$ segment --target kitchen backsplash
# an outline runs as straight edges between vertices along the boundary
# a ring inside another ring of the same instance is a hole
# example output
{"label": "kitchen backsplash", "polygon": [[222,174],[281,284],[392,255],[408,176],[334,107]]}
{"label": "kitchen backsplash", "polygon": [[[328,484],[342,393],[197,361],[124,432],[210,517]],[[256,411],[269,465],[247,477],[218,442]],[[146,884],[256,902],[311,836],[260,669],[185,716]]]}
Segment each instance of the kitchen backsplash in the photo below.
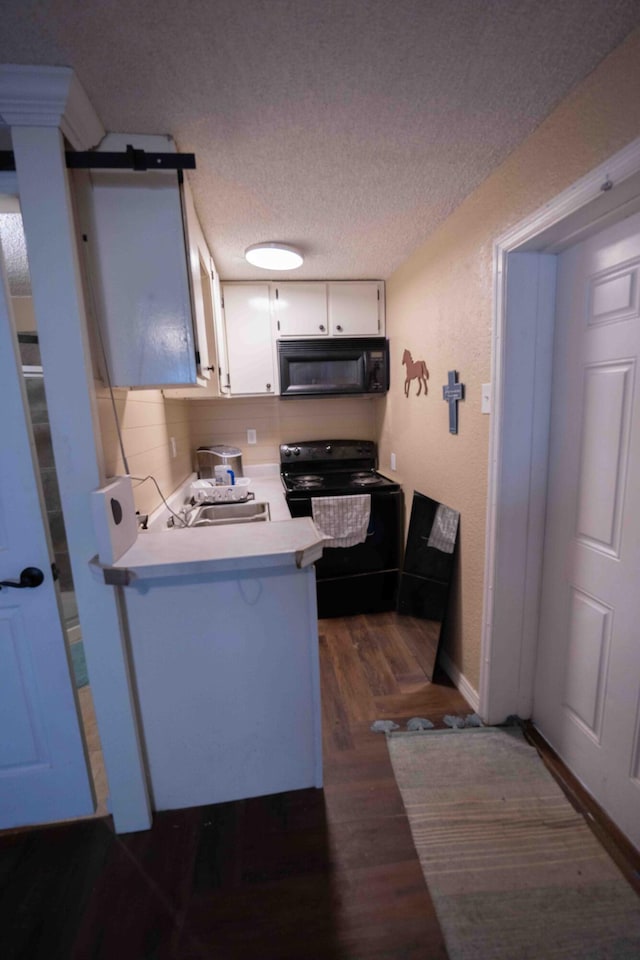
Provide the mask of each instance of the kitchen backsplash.
{"label": "kitchen backsplash", "polygon": [[[229,443],[242,449],[245,473],[249,474],[248,465],[279,462],[279,444],[292,441],[331,438],[376,440],[378,399],[336,398],[289,400],[267,397],[258,399],[239,399],[190,402],[188,411],[191,429],[191,442],[194,450],[199,446],[217,443]],[[248,429],[255,429],[257,442],[250,445],[247,440]]]}
{"label": "kitchen backsplash", "polygon": [[[192,471],[192,447],[188,412],[189,402],[184,400],[166,400],[159,390],[130,391],[118,389],[114,391],[118,417],[121,427],[123,443],[131,475],[137,477],[154,475],[165,497],[175,490]],[[106,388],[98,387],[96,392],[102,437],[106,476],[122,475],[125,471],[120,452],[110,396]],[[142,513],[151,513],[161,502],[154,484],[150,480],[140,485],[134,480],[134,493],[136,508]],[[175,457],[172,448],[172,438],[175,443]]]}
{"label": "kitchen backsplash", "polygon": [[[198,446],[220,443],[235,445],[242,450],[245,472],[249,476],[251,464],[279,463],[279,444],[289,441],[332,438],[377,440],[378,408],[385,401],[351,398],[329,398],[282,401],[278,398],[215,400],[194,402],[182,399],[166,399],[160,390],[119,390],[115,391],[116,406],[131,476],[140,477],[154,475],[165,497],[173,492],[194,469],[194,452]],[[109,392],[97,384],[97,397],[105,463],[105,476],[122,475],[125,471],[120,452]],[[135,506],[141,513],[150,513],[159,505],[160,499],[152,481],[140,484],[134,481]],[[247,443],[248,429],[256,431],[256,444]],[[172,438],[175,443],[175,457],[172,448]]]}

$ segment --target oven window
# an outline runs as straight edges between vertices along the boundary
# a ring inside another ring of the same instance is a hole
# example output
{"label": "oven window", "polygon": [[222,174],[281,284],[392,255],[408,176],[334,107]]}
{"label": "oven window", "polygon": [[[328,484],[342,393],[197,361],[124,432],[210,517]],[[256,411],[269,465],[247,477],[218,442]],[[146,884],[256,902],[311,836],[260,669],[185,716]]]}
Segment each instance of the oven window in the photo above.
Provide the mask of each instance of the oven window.
{"label": "oven window", "polygon": [[339,388],[343,390],[361,390],[363,385],[363,373],[364,367],[362,355],[349,358],[315,359],[289,359],[287,364],[288,376],[288,386],[294,390],[302,388],[311,388],[319,390]]}

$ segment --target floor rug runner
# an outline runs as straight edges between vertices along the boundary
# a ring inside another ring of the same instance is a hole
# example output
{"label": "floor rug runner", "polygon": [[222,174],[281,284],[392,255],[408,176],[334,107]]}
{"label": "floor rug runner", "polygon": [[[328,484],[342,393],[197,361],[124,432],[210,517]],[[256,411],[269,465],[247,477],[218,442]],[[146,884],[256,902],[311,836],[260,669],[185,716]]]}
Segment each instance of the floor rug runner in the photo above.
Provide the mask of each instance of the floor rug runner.
{"label": "floor rug runner", "polygon": [[519,729],[483,728],[389,734],[387,740],[394,772],[404,802],[418,854],[452,960],[633,960],[640,958],[640,900],[545,767],[535,748],[527,743]]}

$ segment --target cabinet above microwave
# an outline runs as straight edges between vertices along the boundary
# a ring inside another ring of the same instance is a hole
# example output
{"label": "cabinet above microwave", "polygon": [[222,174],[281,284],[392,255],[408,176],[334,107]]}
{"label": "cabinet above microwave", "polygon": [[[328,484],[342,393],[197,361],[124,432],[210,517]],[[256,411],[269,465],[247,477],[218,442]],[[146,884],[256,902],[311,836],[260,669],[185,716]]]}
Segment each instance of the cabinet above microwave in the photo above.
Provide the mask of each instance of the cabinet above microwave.
{"label": "cabinet above microwave", "polygon": [[385,306],[383,281],[285,281],[271,283],[270,288],[272,311],[276,326],[277,339],[291,339],[330,337],[370,337],[383,336],[385,332]]}

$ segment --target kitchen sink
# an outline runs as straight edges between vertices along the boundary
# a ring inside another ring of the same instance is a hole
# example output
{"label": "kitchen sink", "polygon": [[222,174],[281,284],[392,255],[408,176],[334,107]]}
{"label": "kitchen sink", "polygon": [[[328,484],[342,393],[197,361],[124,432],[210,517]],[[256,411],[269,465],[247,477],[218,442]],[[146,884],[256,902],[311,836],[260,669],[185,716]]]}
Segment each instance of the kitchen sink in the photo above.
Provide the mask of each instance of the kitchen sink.
{"label": "kitchen sink", "polygon": [[224,503],[204,505],[194,508],[188,516],[187,525],[191,527],[234,524],[266,521],[270,520],[269,504],[265,502],[258,502],[252,501],[240,503]]}

